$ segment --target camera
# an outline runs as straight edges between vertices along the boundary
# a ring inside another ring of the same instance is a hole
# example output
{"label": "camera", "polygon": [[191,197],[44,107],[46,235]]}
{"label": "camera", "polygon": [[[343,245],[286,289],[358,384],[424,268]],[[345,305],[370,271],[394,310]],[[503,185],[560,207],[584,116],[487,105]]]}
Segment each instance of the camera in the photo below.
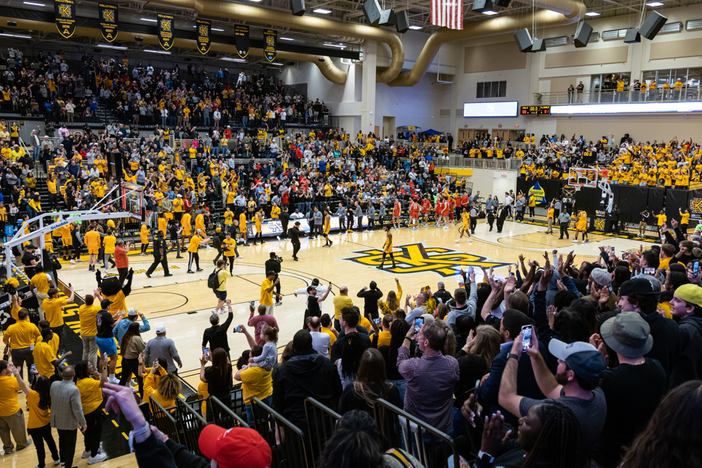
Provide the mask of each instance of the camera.
{"label": "camera", "polygon": [[282,263],[283,262],[283,258],[279,256],[276,256],[275,259],[278,263]]}

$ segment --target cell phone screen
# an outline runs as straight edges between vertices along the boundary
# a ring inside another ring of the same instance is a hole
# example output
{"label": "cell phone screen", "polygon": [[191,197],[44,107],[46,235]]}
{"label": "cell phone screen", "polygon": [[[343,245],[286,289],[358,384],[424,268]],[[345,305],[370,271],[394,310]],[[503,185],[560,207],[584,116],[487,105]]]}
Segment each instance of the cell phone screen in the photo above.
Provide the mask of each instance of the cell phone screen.
{"label": "cell phone screen", "polygon": [[644,268],[644,274],[649,275],[654,275],[656,271],[656,269],[655,268],[651,268],[647,267],[648,268]]}
{"label": "cell phone screen", "polygon": [[375,324],[379,324],[380,322],[380,318],[375,318],[374,320]]}
{"label": "cell phone screen", "polygon": [[695,277],[698,275],[699,271],[699,266],[700,262],[698,261],[694,261],[693,264],[693,276]]}
{"label": "cell phone screen", "polygon": [[210,349],[208,348],[204,348],[204,355],[208,358],[210,358]]}
{"label": "cell phone screen", "polygon": [[526,326],[522,329],[523,335],[523,350],[525,353],[530,346],[531,337],[532,333],[532,327],[530,326]]}
{"label": "cell phone screen", "polygon": [[423,317],[421,318],[416,318],[415,321],[415,333],[419,333],[420,330],[424,323],[424,319]]}

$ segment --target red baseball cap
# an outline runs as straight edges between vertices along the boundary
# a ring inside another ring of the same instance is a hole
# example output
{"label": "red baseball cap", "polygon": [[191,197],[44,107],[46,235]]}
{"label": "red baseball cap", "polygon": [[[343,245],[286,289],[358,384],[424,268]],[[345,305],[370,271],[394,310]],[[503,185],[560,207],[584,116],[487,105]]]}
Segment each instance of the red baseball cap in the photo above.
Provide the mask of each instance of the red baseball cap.
{"label": "red baseball cap", "polygon": [[209,424],[202,431],[199,437],[199,448],[206,457],[216,461],[220,468],[270,468],[272,461],[272,455],[270,447],[262,437],[255,430],[246,428],[237,428],[225,429],[213,424]]}

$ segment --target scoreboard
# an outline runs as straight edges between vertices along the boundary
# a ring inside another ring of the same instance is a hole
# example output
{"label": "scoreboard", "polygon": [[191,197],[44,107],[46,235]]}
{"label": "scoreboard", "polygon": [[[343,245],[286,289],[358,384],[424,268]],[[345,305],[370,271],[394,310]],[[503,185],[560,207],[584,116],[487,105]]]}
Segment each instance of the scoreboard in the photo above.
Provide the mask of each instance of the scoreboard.
{"label": "scoreboard", "polygon": [[550,115],[551,106],[520,106],[520,115]]}

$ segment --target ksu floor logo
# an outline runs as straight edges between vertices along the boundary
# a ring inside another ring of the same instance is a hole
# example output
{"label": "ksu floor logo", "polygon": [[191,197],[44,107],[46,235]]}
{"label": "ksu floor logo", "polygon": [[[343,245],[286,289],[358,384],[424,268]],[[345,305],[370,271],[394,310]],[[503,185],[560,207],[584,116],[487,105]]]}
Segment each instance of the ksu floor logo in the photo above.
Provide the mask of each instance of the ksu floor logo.
{"label": "ksu floor logo", "polygon": [[[461,269],[466,270],[470,267],[501,267],[509,265],[509,263],[495,261],[482,256],[443,247],[428,247],[421,243],[414,243],[396,246],[394,250],[394,257],[397,264],[397,268],[390,268],[385,270],[395,274],[408,274],[432,272],[442,277],[450,277],[458,274]],[[358,256],[341,259],[363,265],[375,267],[380,265],[382,260],[382,249],[370,249],[352,252]],[[392,262],[386,259],[386,265],[392,265]]]}

